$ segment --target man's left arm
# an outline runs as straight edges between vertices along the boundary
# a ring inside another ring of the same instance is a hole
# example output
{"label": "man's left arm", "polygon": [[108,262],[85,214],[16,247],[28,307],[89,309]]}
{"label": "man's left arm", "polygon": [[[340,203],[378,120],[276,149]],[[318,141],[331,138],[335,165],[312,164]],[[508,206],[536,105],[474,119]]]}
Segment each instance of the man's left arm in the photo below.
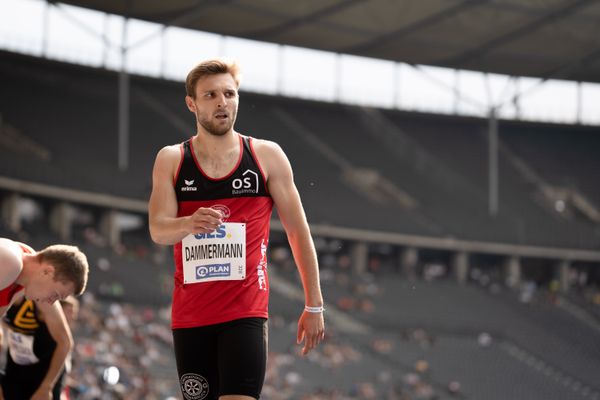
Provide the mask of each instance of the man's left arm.
{"label": "man's left arm", "polygon": [[65,361],[69,353],[73,347],[73,341],[72,334],[58,301],[51,304],[45,303],[36,303],[36,305],[42,313],[50,334],[56,343],[56,347],[53,353],[48,370],[42,382],[31,399],[34,400],[48,400],[52,399],[52,391],[64,367]]}
{"label": "man's left arm", "polygon": [[[261,140],[259,146],[257,142],[256,150],[266,175],[268,188],[286,232],[291,249],[302,280],[305,298],[305,305],[309,307],[323,307],[323,299],[320,286],[318,264],[317,257],[306,216],[304,212],[299,193],[294,183],[292,168],[283,150],[275,143]],[[308,312],[304,310],[298,322],[297,342],[300,343],[304,340],[303,354],[306,354],[323,340],[324,334],[324,320],[322,312]]]}

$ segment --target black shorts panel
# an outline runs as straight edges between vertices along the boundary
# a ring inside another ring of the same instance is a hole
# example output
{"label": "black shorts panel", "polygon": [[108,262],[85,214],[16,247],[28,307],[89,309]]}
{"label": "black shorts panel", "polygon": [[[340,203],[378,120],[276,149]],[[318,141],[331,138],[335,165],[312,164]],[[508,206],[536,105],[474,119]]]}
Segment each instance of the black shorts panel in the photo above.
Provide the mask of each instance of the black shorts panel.
{"label": "black shorts panel", "polygon": [[[46,376],[50,363],[50,359],[41,360],[39,363],[24,366],[16,364],[8,355],[4,375],[0,381],[5,400],[18,399],[29,399],[35,392]],[[53,396],[52,400],[60,400],[60,394],[62,390],[65,373],[64,367],[52,391]]]}
{"label": "black shorts panel", "polygon": [[182,393],[185,400],[217,400],[219,396],[236,394],[250,396],[258,399],[264,382],[267,354],[267,320],[263,318],[245,318],[214,325],[192,328],[173,329],[173,334],[176,360]]}

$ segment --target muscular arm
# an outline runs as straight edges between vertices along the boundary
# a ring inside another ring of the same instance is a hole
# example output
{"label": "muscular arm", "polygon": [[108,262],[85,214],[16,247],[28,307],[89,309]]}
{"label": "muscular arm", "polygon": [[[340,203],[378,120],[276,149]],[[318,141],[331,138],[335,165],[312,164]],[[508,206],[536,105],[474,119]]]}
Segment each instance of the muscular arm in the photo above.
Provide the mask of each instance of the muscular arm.
{"label": "muscular arm", "polygon": [[0,238],[0,289],[3,289],[15,282],[22,269],[22,259],[21,255],[22,253],[18,244],[10,239]]}
{"label": "muscular arm", "polygon": [[205,233],[212,232],[221,222],[221,216],[218,211],[207,208],[199,208],[192,216],[177,217],[178,204],[173,184],[173,180],[181,159],[181,154],[178,146],[167,146],[157,153],[152,176],[152,191],[149,202],[149,224],[151,237],[157,244],[171,245],[177,243],[190,233]]}
{"label": "muscular arm", "polygon": [[[324,305],[320,286],[318,264],[317,257],[307,220],[302,206],[300,196],[293,180],[293,174],[291,166],[286,156],[280,147],[276,143],[265,141],[257,141],[255,148],[267,175],[267,184],[282,223],[287,234],[291,249],[302,280],[305,298],[305,305],[314,307]],[[324,325],[322,313],[317,314],[303,312],[299,322],[298,337],[298,342],[305,338],[304,355],[317,345],[323,337]]]}
{"label": "muscular arm", "polygon": [[36,305],[42,313],[44,321],[48,328],[50,334],[56,343],[56,347],[53,353],[48,370],[43,380],[31,399],[51,399],[54,386],[64,367],[65,361],[69,353],[73,347],[73,341],[72,334],[61,307],[57,301],[52,304],[39,302]]}

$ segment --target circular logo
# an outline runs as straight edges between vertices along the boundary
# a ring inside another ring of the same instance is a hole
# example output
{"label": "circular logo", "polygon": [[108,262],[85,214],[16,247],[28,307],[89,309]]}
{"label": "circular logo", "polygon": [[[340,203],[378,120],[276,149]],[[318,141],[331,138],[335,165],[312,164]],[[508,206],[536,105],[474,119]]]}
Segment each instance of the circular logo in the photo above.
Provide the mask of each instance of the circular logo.
{"label": "circular logo", "polygon": [[211,206],[211,208],[221,212],[223,220],[225,220],[230,217],[231,213],[229,208],[226,205],[219,204]]}
{"label": "circular logo", "polygon": [[200,375],[196,374],[189,373],[181,376],[180,380],[181,390],[186,400],[200,400],[205,399],[209,392],[209,386],[208,382],[205,378]]}
{"label": "circular logo", "polygon": [[205,277],[208,273],[208,268],[204,267],[199,267],[197,270],[197,275],[200,277]]}

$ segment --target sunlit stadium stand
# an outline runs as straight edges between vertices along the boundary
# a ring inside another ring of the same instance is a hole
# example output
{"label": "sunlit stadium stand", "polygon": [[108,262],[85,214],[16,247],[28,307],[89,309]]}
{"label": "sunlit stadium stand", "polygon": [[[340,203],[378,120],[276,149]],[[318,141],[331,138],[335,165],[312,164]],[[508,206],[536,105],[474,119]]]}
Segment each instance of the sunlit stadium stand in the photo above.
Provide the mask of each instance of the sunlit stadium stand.
{"label": "sunlit stadium stand", "polygon": [[[556,211],[542,191],[544,184],[528,178],[515,154],[521,154],[533,164],[527,168],[547,177],[548,185],[580,187],[592,210],[599,208],[594,182],[598,161],[593,155],[600,147],[600,139],[593,137],[591,128],[550,126],[530,123],[501,123],[501,141],[507,150],[500,152],[500,207],[497,216],[489,216],[487,201],[485,120],[360,109],[355,107],[270,97],[242,92],[238,130],[248,135],[275,140],[283,147],[295,166],[296,179],[312,223],[441,237],[543,246],[597,249],[600,237],[597,222]],[[129,152],[129,168],[124,172],[117,167],[116,74],[101,70],[77,67],[2,52],[0,72],[3,91],[0,106],[3,123],[16,138],[3,145],[2,175],[28,182],[42,182],[55,186],[145,201],[149,195],[152,164],[155,154],[162,146],[184,140],[192,135],[192,120],[183,103],[182,84],[132,76]],[[563,146],[569,134],[585,137],[586,165],[573,162],[573,152]],[[387,130],[387,138],[378,137],[376,130]],[[553,136],[547,141],[541,133],[547,131]],[[560,159],[564,147],[565,159]]]}
{"label": "sunlit stadium stand", "polygon": [[[281,232],[273,233],[271,243],[270,353],[264,399],[476,400],[537,399],[551,400],[600,399],[597,372],[600,368],[599,320],[582,310],[598,311],[598,305],[573,289],[567,297],[552,288],[556,281],[556,259],[546,260],[542,267],[526,259],[520,282],[509,288],[504,273],[506,253],[485,257],[470,253],[472,264],[464,286],[451,279],[453,251],[449,248],[422,250],[412,277],[403,267],[400,255],[408,246],[389,246],[387,252],[374,243],[366,247],[367,270],[354,270],[351,244],[327,237],[318,247],[327,312],[328,337],[323,346],[306,358],[298,355],[295,326],[302,304],[297,273],[290,258],[276,253],[287,245]],[[494,217],[488,213],[486,120],[364,108],[241,92],[238,132],[275,141],[282,146],[294,166],[295,178],[311,224],[417,236],[421,238],[457,239],[506,244],[600,250],[600,229],[593,210],[600,208],[596,177],[600,167],[600,139],[590,127],[500,121],[500,212]],[[18,182],[13,190],[1,189],[2,198],[19,191],[18,184],[31,183],[107,198],[106,203],[79,205],[94,216],[119,205],[113,199],[137,201],[130,210],[142,215],[151,189],[151,172],[155,154],[162,146],[182,141],[193,135],[193,119],[183,103],[183,83],[131,76],[129,169],[120,171],[117,160],[117,73],[0,52],[0,113],[2,117],[0,148],[0,178]],[[168,326],[168,313],[173,269],[170,250],[151,244],[146,225],[121,233],[119,245],[110,244],[95,222],[74,225],[70,241],[82,247],[92,263],[86,313],[76,336],[78,366],[74,372],[81,390],[129,391],[136,398],[163,400],[178,390]],[[0,235],[26,241],[37,248],[61,240],[50,227],[50,210],[54,201],[81,201],[52,195],[50,200],[37,193],[44,214],[15,233],[0,225]],[[123,381],[119,388],[106,388],[99,376],[115,362],[123,369]],[[570,272],[584,271],[589,284],[596,296],[600,277],[591,273],[598,263],[568,265]],[[433,279],[427,278],[428,263],[443,263],[443,272]],[[565,210],[557,210],[555,201],[562,199],[566,187]],[[386,260],[377,268],[375,258]],[[124,323],[121,313],[132,320]]]}

